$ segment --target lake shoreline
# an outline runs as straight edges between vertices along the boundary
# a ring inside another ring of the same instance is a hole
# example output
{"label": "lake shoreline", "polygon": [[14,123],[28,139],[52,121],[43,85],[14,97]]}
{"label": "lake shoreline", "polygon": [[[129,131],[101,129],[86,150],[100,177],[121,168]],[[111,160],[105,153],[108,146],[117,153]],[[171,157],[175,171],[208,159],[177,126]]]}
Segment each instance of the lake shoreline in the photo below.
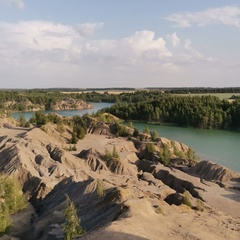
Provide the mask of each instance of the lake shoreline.
{"label": "lake shoreline", "polygon": [[[160,124],[152,123],[144,121],[125,121],[125,123],[132,122],[134,127],[135,127],[141,132],[147,125],[150,130],[157,130],[159,136],[178,141],[190,146],[201,158],[203,160],[210,160],[217,163],[227,167],[235,171],[240,172],[240,163],[239,159],[240,153],[240,149],[237,145],[238,142],[240,142],[240,135],[238,130],[227,130],[205,129],[201,129],[190,127],[180,127],[174,124]],[[95,107],[92,109],[88,109],[76,111],[75,110],[63,111],[60,112],[60,115],[64,115],[70,117],[76,115],[82,116],[86,113],[90,113],[96,112],[102,108],[109,107],[114,104],[108,103],[91,103]],[[34,112],[27,112],[26,120],[31,117]],[[19,115],[16,114],[14,118],[19,120]]]}

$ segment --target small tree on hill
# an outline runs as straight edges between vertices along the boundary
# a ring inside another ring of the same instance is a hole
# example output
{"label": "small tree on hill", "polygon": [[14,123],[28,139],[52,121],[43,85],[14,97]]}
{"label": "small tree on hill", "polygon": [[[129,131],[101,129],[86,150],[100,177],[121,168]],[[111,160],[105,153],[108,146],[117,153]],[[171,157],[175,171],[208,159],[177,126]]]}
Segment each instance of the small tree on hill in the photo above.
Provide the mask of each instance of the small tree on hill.
{"label": "small tree on hill", "polygon": [[17,182],[17,181],[14,177],[10,177],[5,175],[0,175],[0,236],[6,232],[9,228],[11,225],[11,220],[10,215],[15,213],[25,208],[26,206],[26,202],[20,187]]}
{"label": "small tree on hill", "polygon": [[149,126],[146,126],[143,131],[143,133],[148,134],[150,133],[150,131],[148,127]]}
{"label": "small tree on hill", "polygon": [[170,152],[168,147],[166,146],[168,145],[164,145],[159,154],[159,160],[165,165],[167,165],[169,163],[170,159]]}
{"label": "small tree on hill", "polygon": [[156,150],[154,144],[152,143],[147,143],[145,147],[145,149],[146,153],[150,155],[155,153]]}
{"label": "small tree on hill", "polygon": [[68,195],[66,195],[66,206],[64,212],[65,219],[65,223],[62,226],[62,227],[64,234],[64,239],[66,240],[70,240],[75,237],[82,235],[86,232],[85,231],[80,225],[80,219],[78,218],[76,209],[73,202],[70,199]]}
{"label": "small tree on hill", "polygon": [[115,146],[116,145],[114,145],[112,153],[112,157],[119,159],[117,158],[119,158],[119,154]]}
{"label": "small tree on hill", "polygon": [[157,131],[156,130],[152,130],[151,132],[150,130],[150,133],[152,141],[156,141],[158,138],[159,137]]}
{"label": "small tree on hill", "polygon": [[25,119],[24,115],[21,114],[19,117],[19,126],[24,127],[26,123],[26,119]]}

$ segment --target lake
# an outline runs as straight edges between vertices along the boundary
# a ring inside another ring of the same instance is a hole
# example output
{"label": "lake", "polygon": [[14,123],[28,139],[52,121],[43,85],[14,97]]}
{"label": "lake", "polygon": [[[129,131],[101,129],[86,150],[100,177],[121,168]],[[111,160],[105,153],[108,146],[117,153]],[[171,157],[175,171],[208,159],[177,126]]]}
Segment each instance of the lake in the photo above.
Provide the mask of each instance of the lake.
{"label": "lake", "polygon": [[[63,116],[67,116],[71,117],[75,115],[77,115],[81,116],[87,113],[91,114],[98,111],[99,110],[103,108],[112,106],[114,104],[112,103],[101,102],[99,103],[89,103],[94,107],[91,109],[73,110],[50,110],[42,111],[43,113],[47,113],[54,112],[58,114]],[[12,117],[16,119],[19,119],[20,115],[23,115],[27,121],[32,117],[34,116],[35,112],[15,112],[11,114]]]}
{"label": "lake", "polygon": [[[240,132],[220,130],[199,129],[193,128],[188,128],[173,126],[159,125],[142,123],[138,122],[134,122],[133,125],[141,131],[147,126],[151,130],[155,129],[158,133],[160,137],[164,137],[181,142],[193,148],[200,158],[202,160],[210,160],[227,167],[233,170],[240,172]],[[93,105],[94,109],[74,110],[50,111],[43,111],[46,113],[51,112],[55,112],[61,115],[66,116],[82,115],[86,113],[92,113],[103,108],[113,105],[112,103],[90,103]],[[12,117],[18,119],[22,113],[25,117],[28,121],[34,114],[34,112],[24,112],[20,113],[19,112],[15,113],[12,113]]]}
{"label": "lake", "polygon": [[181,142],[191,147],[197,153],[201,160],[210,160],[227,167],[235,171],[240,172],[240,132],[220,130],[200,129],[192,128],[188,128],[173,126],[160,125],[150,124],[145,123],[133,122],[133,126],[137,128],[141,131],[147,126],[151,130],[155,129],[158,133],[160,137],[164,137]]}

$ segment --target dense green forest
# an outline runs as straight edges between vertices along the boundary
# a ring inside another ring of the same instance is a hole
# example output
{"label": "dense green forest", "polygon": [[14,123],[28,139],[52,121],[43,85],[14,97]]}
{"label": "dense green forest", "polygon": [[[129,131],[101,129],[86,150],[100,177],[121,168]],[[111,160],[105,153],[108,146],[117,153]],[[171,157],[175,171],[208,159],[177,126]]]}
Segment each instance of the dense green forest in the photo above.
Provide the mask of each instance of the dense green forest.
{"label": "dense green forest", "polygon": [[182,126],[191,126],[199,128],[213,128],[217,129],[238,128],[240,127],[240,101],[236,100],[231,103],[226,100],[220,100],[219,98],[212,96],[188,96],[184,97],[167,95],[161,95],[157,98],[149,101],[150,97],[146,93],[141,101],[134,102],[130,96],[128,101],[122,102],[101,111],[108,112],[116,116],[125,120],[139,120],[163,123],[173,123]]}
{"label": "dense green forest", "polygon": [[147,88],[148,90],[163,91],[166,93],[173,94],[187,94],[191,93],[192,94],[196,94],[217,93],[240,93],[240,87],[231,87],[219,88],[201,87],[186,87],[182,88]]}
{"label": "dense green forest", "polygon": [[36,107],[40,106],[42,110],[50,110],[54,109],[54,105],[60,100],[64,100],[70,98],[77,100],[82,100],[88,102],[118,102],[118,96],[113,94],[106,93],[102,94],[95,92],[90,92],[68,93],[67,94],[60,92],[56,91],[42,90],[17,90],[15,91],[0,91],[0,110],[13,111],[30,111]]}
{"label": "dense green forest", "polygon": [[[183,126],[191,126],[201,128],[214,128],[218,129],[239,128],[240,126],[240,99],[235,96],[231,97],[235,100],[231,102],[225,100],[221,100],[217,97],[209,95],[210,96],[178,96],[161,91],[136,91],[132,93],[126,92],[119,94],[111,94],[106,91],[103,93],[93,91],[91,92],[70,92],[67,94],[58,91],[42,90],[21,90],[17,91],[0,91],[0,109],[7,111],[22,111],[29,110],[26,103],[30,102],[32,106],[37,105],[43,105],[45,109],[53,109],[54,104],[61,99],[71,98],[88,102],[109,102],[116,103],[115,105],[108,109],[103,110],[125,120],[138,120],[165,123],[171,123]],[[228,91],[233,90],[237,92],[239,88],[227,88],[224,90]],[[211,89],[211,91],[218,92],[219,89]]]}
{"label": "dense green forest", "polygon": [[[96,91],[89,92],[65,93],[57,91],[43,90],[18,90],[14,91],[0,91],[0,109],[10,111],[27,111],[32,109],[37,106],[42,106],[42,110],[50,110],[54,108],[54,106],[58,100],[63,100],[67,98],[71,98],[76,100],[80,100],[88,102],[111,102],[113,103],[126,101],[137,102],[143,100],[144,96],[148,92],[144,91],[138,91],[135,93],[109,94],[107,91],[103,93],[95,92]],[[158,91],[148,94],[148,100],[152,100],[161,95],[162,93]]]}

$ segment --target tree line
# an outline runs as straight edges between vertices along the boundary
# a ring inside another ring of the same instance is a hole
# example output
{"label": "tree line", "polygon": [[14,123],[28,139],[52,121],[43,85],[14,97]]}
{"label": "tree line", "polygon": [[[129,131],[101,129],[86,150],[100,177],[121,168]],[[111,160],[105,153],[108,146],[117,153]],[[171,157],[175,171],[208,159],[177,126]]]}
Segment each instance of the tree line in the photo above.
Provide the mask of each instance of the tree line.
{"label": "tree line", "polygon": [[152,101],[147,96],[145,97],[146,101],[132,102],[130,100],[116,104],[109,108],[103,109],[102,111],[108,112],[116,116],[125,120],[137,120],[164,123],[172,123],[181,126],[191,126],[199,128],[219,129],[238,128],[240,127],[240,100],[236,100],[232,102],[225,100],[220,100],[219,98],[212,96],[186,96],[186,97],[166,95],[162,95]]}

